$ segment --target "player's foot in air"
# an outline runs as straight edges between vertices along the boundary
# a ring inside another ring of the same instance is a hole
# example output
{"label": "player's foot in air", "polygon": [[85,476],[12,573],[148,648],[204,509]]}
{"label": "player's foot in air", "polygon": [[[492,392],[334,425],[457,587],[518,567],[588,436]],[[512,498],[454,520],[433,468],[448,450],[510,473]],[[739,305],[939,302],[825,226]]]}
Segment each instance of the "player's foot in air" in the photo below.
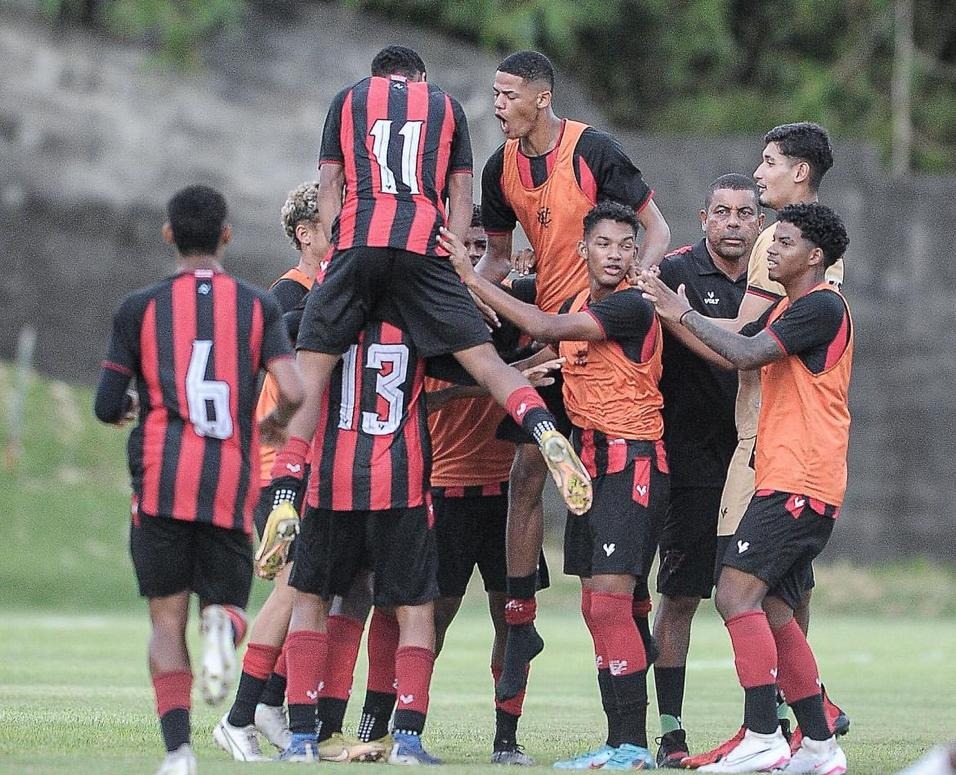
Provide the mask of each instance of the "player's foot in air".
{"label": "player's foot in air", "polygon": [[616,749],[610,745],[604,744],[595,749],[578,755],[565,760],[560,760],[554,763],[553,768],[564,770],[584,770],[601,768],[613,755]]}
{"label": "player's foot in air", "polygon": [[681,762],[689,757],[688,746],[686,740],[686,730],[678,729],[662,735],[657,741],[659,745],[656,756],[656,763],[659,768],[682,768]]}
{"label": "player's foot in air", "polygon": [[207,606],[202,610],[201,621],[201,631],[203,642],[201,689],[204,700],[209,704],[215,705],[220,703],[231,693],[236,674],[237,663],[232,622],[228,614],[223,606],[213,604]]}
{"label": "player's foot in air", "polygon": [[[789,745],[778,728],[773,733],[767,734],[757,733],[745,728],[742,737],[738,732],[739,741],[716,761],[697,768],[702,772],[729,773],[747,773],[785,768],[791,757]],[[688,760],[684,760],[686,767]]]}
{"label": "player's foot in air", "polygon": [[817,775],[843,775],[847,770],[847,760],[845,754],[837,743],[835,736],[823,741],[816,741],[808,738],[804,738],[798,750],[792,755],[788,764],[777,771],[787,773],[813,773]]}
{"label": "player's foot in air", "polygon": [[520,766],[534,766],[534,760],[524,751],[523,747],[515,741],[507,741],[500,743],[496,743],[490,760],[492,764]]}
{"label": "player's foot in air", "polygon": [[904,770],[900,771],[897,775],[950,775],[956,772],[956,748],[944,745],[938,745],[931,749],[927,753]]}
{"label": "player's foot in air", "polygon": [[646,770],[655,769],[655,762],[653,756],[648,749],[634,744],[624,743],[614,749],[612,756],[605,763],[601,769],[606,770]]}
{"label": "player's foot in air", "polygon": [[299,516],[290,500],[282,500],[269,514],[255,558],[255,570],[257,575],[265,579],[273,579],[286,563],[289,547],[299,531]]}
{"label": "player's foot in air", "polygon": [[438,758],[428,753],[424,748],[419,735],[400,732],[393,733],[394,743],[388,759],[388,764],[399,765],[439,765],[443,762]]}
{"label": "player's foot in air", "polygon": [[582,515],[590,509],[592,500],[592,487],[590,477],[568,440],[561,434],[553,430],[543,431],[539,442],[539,446],[560,494],[571,512],[577,515]]}
{"label": "player's foot in air", "polygon": [[186,742],[174,751],[168,753],[157,771],[156,775],[196,775],[197,771],[197,762],[196,757],[190,745]]}
{"label": "player's foot in air", "polygon": [[285,750],[291,741],[291,733],[289,729],[285,711],[283,707],[258,703],[255,710],[254,723],[257,730],[274,746],[280,751]]}
{"label": "player's foot in air", "polygon": [[319,758],[317,749],[316,736],[312,733],[304,732],[306,733],[292,733],[290,742],[288,747],[279,755],[278,760],[292,762],[318,762]]}
{"label": "player's foot in air", "polygon": [[259,745],[256,727],[252,724],[242,727],[232,726],[228,721],[228,713],[221,718],[213,731],[213,739],[217,746],[231,755],[235,761],[268,761],[267,757],[263,755]]}
{"label": "player's foot in air", "polygon": [[502,665],[502,671],[496,686],[495,694],[497,701],[504,702],[517,696],[526,688],[530,661],[543,650],[544,642],[534,626],[533,621],[525,624],[508,625],[507,631],[505,652]]}

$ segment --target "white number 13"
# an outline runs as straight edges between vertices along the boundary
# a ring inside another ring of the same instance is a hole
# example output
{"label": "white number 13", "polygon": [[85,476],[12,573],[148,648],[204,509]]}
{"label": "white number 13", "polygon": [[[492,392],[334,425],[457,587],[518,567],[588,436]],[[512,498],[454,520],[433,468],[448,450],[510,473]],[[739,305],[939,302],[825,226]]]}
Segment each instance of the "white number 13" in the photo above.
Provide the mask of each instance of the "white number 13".
{"label": "white number 13", "polygon": [[[405,121],[398,133],[402,138],[402,156],[398,182],[404,183],[409,189],[411,194],[419,194],[417,171],[418,151],[423,121]],[[378,119],[368,133],[374,138],[372,150],[372,154],[380,169],[381,191],[385,193],[398,194],[396,173],[388,165],[388,151],[391,138],[392,120]]]}

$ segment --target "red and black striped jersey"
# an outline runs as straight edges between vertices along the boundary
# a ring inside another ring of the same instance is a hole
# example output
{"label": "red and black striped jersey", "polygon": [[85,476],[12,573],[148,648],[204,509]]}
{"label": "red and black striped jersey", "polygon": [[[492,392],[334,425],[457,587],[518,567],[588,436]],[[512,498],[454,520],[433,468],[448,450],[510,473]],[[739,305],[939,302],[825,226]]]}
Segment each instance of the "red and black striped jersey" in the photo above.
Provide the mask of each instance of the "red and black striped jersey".
{"label": "red and black striped jersey", "polygon": [[218,271],[198,270],[172,276],[126,297],[115,314],[105,367],[134,379],[139,396],[139,421],[128,439],[128,457],[133,489],[140,510],[149,515],[211,523],[225,528],[251,530],[251,515],[258,496],[258,431],[254,418],[259,370],[275,358],[292,356],[292,348],[284,328],[280,306],[271,295]]}
{"label": "red and black striped jersey", "polygon": [[372,321],[363,330],[357,343],[347,351],[333,373],[329,388],[324,395],[312,451],[313,460],[307,494],[309,506],[339,511],[389,510],[415,507],[424,504],[430,481],[431,451],[424,396],[424,364],[408,335],[396,326],[386,322]]}
{"label": "red and black striped jersey", "polygon": [[438,87],[426,82],[410,82],[401,76],[368,77],[339,93],[333,100],[325,122],[319,164],[340,164],[344,166],[345,191],[342,209],[332,228],[332,247],[338,251],[358,246],[397,248],[424,255],[436,255],[438,227],[445,225],[448,176],[457,172],[472,173],[472,155],[467,121],[459,102]]}

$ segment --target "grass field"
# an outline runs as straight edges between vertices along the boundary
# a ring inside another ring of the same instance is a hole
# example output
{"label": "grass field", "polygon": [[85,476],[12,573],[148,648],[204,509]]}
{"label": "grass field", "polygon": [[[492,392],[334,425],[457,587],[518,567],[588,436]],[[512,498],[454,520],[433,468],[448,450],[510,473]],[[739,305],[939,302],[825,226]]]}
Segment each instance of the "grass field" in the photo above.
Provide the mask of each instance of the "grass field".
{"label": "grass field", "polygon": [[[4,545],[0,583],[0,773],[151,773],[163,754],[145,662],[147,632],[145,606],[138,600],[126,548],[128,487],[124,464],[125,433],[93,423],[89,390],[33,378],[22,425],[23,451],[18,460],[6,455],[0,470],[0,511]],[[954,570],[918,561],[865,568],[841,562],[819,566],[811,638],[831,695],[851,716],[853,727],[845,743],[852,773],[893,773],[933,743],[956,736],[956,579]],[[603,728],[588,637],[579,617],[574,585],[562,578],[542,597],[539,625],[549,645],[535,664],[520,739],[542,766],[600,741]],[[427,738],[430,749],[447,760],[451,772],[487,762],[493,725],[488,657],[491,629],[477,588],[453,627],[436,668]],[[704,605],[695,625],[684,717],[694,752],[711,747],[736,731],[743,711],[727,636],[711,606]],[[194,735],[203,773],[270,772],[270,765],[236,765],[212,746],[209,732],[223,709],[194,707]],[[12,370],[0,363],[0,405],[7,407],[14,379]],[[364,686],[364,656],[347,722],[354,728]],[[0,412],[0,440],[6,448],[11,418],[8,411]],[[252,610],[268,591],[267,584],[255,583]],[[656,733],[656,712],[652,698],[648,729]]]}

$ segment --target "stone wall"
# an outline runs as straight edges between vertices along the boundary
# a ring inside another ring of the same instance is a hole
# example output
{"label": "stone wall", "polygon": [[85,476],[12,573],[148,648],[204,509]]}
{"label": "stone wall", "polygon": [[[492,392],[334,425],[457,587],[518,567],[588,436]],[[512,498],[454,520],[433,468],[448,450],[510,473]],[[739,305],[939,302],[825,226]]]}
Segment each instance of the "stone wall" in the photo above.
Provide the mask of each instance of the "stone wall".
{"label": "stone wall", "polygon": [[[92,382],[105,345],[111,311],[122,294],[169,272],[172,256],[159,239],[163,203],[176,188],[197,180],[221,187],[229,199],[236,236],[227,258],[233,272],[264,284],[295,259],[278,225],[278,210],[289,188],[313,176],[324,111],[337,89],[365,75],[372,53],[395,40],[419,48],[430,67],[430,78],[461,98],[470,122],[478,168],[501,140],[491,107],[490,82],[496,60],[467,46],[324,5],[273,3],[252,8],[243,29],[209,46],[207,70],[189,76],[156,66],[142,48],[75,31],[53,31],[22,11],[0,10],[0,225],[0,357],[11,357],[19,328],[29,322],[39,329],[38,365],[45,373]],[[952,387],[956,372],[956,268],[949,259],[956,236],[956,180],[916,178],[892,184],[872,148],[836,140],[836,165],[821,193],[845,217],[851,237],[846,288],[857,324],[857,355],[852,396],[854,420],[848,501],[827,555],[870,559],[922,553],[952,559],[956,544],[949,504],[956,500],[956,407]],[[671,225],[674,246],[699,238],[696,216],[704,186],[720,173],[753,171],[761,146],[759,138],[651,137],[617,133],[656,191],[656,200]],[[557,112],[606,126],[600,112],[568,78],[559,79]]]}

